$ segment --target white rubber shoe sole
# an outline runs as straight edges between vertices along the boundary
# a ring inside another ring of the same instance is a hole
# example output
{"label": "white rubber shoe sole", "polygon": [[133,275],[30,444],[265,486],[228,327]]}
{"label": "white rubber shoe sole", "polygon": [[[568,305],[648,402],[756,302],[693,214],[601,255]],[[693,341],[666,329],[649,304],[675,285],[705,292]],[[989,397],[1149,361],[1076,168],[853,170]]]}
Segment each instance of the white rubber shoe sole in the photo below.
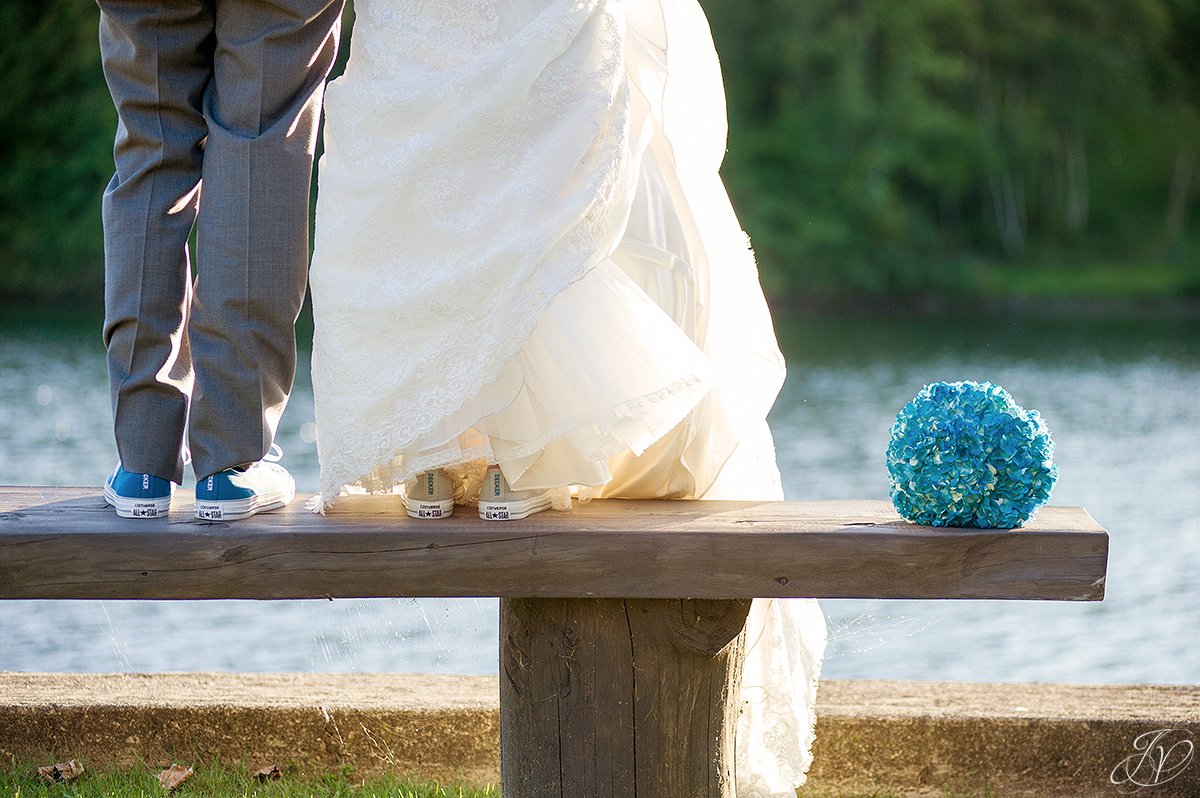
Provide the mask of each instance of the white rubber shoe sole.
{"label": "white rubber shoe sole", "polygon": [[106,503],[113,507],[119,517],[128,518],[153,518],[166,517],[169,513],[171,496],[154,499],[132,499],[119,496],[115,494],[110,485],[106,484],[103,492]]}
{"label": "white rubber shoe sole", "polygon": [[282,488],[238,500],[223,500],[195,501],[195,517],[201,520],[216,521],[241,520],[262,512],[278,509],[291,503],[295,497],[295,486],[293,482],[290,488]]}
{"label": "white rubber shoe sole", "polygon": [[425,501],[411,500],[406,496],[401,496],[408,516],[420,519],[439,519],[451,516],[455,502],[453,498],[437,501]]}
{"label": "white rubber shoe sole", "polygon": [[516,520],[522,519],[551,507],[551,498],[548,492],[527,499],[502,502],[479,501],[479,514],[481,519],[493,521]]}

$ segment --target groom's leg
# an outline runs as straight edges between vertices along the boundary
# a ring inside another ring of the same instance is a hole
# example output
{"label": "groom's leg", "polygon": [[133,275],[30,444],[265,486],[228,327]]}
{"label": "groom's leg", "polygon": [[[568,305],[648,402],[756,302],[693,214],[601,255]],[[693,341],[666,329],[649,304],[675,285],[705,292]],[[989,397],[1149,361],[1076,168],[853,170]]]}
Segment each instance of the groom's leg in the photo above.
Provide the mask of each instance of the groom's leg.
{"label": "groom's leg", "polygon": [[186,242],[196,219],[205,131],[201,100],[209,80],[214,39],[211,6],[200,0],[101,0],[100,40],[104,71],[120,120],[114,148],[115,173],[103,196],[105,260],[105,332],[117,448],[126,469],[180,482],[183,471],[181,449],[191,386],[191,364],[185,331],[190,279]]}
{"label": "groom's leg", "polygon": [[197,374],[189,429],[195,473],[201,479],[219,470],[260,460],[270,447],[292,386],[296,362],[295,323],[305,292],[308,258],[309,188],[324,82],[335,58],[342,0],[281,0],[271,3],[242,0],[217,0],[214,81],[204,101],[209,134],[204,165],[204,195],[198,230],[198,271],[189,332]]}

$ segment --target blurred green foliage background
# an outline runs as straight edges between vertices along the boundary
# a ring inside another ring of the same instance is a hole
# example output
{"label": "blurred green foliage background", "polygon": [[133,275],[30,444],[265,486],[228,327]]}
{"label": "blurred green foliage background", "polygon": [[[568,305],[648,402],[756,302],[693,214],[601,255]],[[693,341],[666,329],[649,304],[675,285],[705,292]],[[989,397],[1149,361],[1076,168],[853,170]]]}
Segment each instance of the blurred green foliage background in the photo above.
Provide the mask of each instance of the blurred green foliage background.
{"label": "blurred green foliage background", "polygon": [[[777,300],[893,295],[1175,298],[1200,294],[1200,0],[703,0],[722,59],[730,111],[729,151],[722,174],[757,252],[766,289]],[[27,301],[99,298],[102,284],[101,192],[111,173],[115,117],[99,65],[96,5],[75,0],[0,3],[0,66],[6,85],[0,96],[0,296]]]}

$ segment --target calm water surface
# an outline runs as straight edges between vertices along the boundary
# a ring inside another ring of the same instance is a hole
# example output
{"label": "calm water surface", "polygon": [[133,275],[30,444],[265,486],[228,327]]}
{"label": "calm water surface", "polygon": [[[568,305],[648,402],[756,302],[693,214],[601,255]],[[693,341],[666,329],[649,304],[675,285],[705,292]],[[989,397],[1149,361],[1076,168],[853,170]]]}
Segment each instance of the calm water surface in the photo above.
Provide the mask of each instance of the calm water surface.
{"label": "calm water surface", "polygon": [[[779,315],[777,324],[790,375],[771,418],[788,499],[888,498],[882,455],[893,416],[927,381],[985,378],[1008,388],[1021,404],[1041,410],[1054,436],[1061,475],[1052,502],[1083,505],[1112,533],[1107,598],[1101,603],[1050,602],[822,600],[831,635],[823,672],[825,677],[1120,683],[1125,682],[1200,683],[1200,390],[1200,321],[1120,320],[793,318]],[[494,599],[290,602],[0,602],[0,670],[77,671],[155,671],[159,670],[497,672],[497,627]],[[103,355],[97,321],[43,317],[0,320],[0,484],[100,484],[115,460]],[[296,389],[281,426],[280,442],[302,491],[317,485],[311,388],[304,354]]]}

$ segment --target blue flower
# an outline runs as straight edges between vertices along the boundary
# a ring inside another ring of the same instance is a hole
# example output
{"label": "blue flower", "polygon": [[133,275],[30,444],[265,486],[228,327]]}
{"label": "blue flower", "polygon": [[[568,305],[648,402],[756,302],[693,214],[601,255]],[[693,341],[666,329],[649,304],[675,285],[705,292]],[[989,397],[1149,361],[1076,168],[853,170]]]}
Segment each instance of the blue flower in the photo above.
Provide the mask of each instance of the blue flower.
{"label": "blue flower", "polygon": [[1054,445],[1043,419],[1036,411],[1024,411],[1006,390],[989,382],[963,381],[928,385],[902,409],[892,427],[886,458],[892,501],[898,513],[907,520],[923,525],[989,528],[1013,528],[1021,526],[1048,500],[1059,473],[1052,461]]}

